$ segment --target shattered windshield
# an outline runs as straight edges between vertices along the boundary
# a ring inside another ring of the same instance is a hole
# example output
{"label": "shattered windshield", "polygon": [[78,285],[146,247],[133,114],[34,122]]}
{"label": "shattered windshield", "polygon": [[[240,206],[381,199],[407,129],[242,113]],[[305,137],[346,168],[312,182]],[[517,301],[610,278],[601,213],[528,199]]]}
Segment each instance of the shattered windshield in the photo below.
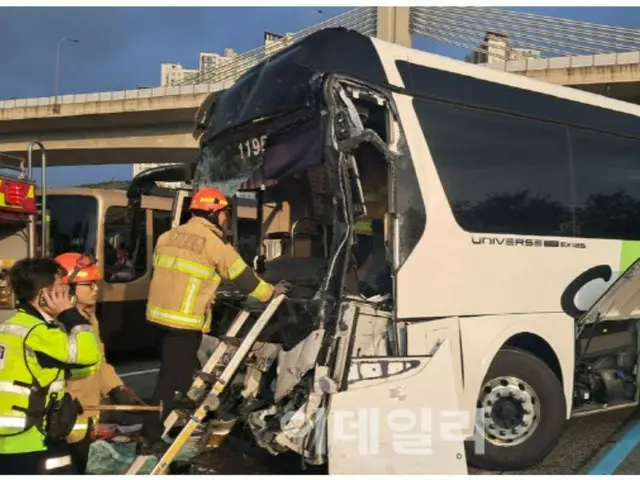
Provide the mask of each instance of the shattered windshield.
{"label": "shattered windshield", "polygon": [[[352,31],[341,29],[326,29],[312,34],[278,53],[248,71],[230,88],[221,93],[218,97],[208,124],[203,132],[198,169],[196,173],[196,183],[227,182],[245,179],[254,173],[262,163],[265,150],[268,146],[270,136],[275,128],[274,123],[287,122],[287,118],[295,116],[318,115],[321,95],[321,80],[326,73],[343,73],[380,83],[386,82],[386,77],[378,55],[369,38]],[[295,141],[294,151],[306,144],[315,151],[317,147],[310,135]],[[300,155],[291,152],[288,156]]]}
{"label": "shattered windshield", "polygon": [[253,187],[258,188],[261,183],[279,179],[292,173],[321,163],[322,155],[322,142],[323,136],[319,119],[314,118],[300,124],[294,120],[288,126],[272,125],[270,130],[262,129],[262,135],[241,138],[226,142],[224,137],[201,147],[200,158],[196,175],[196,183],[200,187],[218,182],[238,184],[250,177],[254,178]]}
{"label": "shattered windshield", "polygon": [[310,107],[314,101],[314,83],[317,83],[318,76],[306,60],[306,52],[296,46],[280,55],[273,57],[246,73],[234,86],[223,93],[216,104],[212,121],[205,135],[205,142],[217,134],[259,119],[269,118]]}
{"label": "shattered windshield", "polygon": [[212,117],[203,137],[205,143],[224,132],[262,118],[267,118],[307,108],[313,104],[317,85],[324,74],[332,72],[346,74],[380,84],[386,83],[387,79],[378,54],[370,39],[354,31],[342,29],[325,29],[314,33],[279,52],[244,73],[234,85],[220,94],[217,99]]}

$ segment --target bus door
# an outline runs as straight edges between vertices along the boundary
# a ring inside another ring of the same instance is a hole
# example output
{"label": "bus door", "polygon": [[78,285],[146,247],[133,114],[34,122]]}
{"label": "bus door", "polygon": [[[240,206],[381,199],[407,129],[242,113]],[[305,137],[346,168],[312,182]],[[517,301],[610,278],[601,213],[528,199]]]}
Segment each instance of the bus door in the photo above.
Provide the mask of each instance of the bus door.
{"label": "bus door", "polygon": [[102,337],[108,345],[108,351],[134,350],[152,347],[155,343],[154,331],[148,327],[145,317],[146,302],[152,269],[152,250],[153,224],[152,211],[146,207],[143,199],[137,222],[132,231],[126,206],[108,205],[104,207],[104,220],[101,226],[100,236],[103,240],[102,250],[99,254],[103,265],[104,280],[101,296],[99,317],[101,322]]}

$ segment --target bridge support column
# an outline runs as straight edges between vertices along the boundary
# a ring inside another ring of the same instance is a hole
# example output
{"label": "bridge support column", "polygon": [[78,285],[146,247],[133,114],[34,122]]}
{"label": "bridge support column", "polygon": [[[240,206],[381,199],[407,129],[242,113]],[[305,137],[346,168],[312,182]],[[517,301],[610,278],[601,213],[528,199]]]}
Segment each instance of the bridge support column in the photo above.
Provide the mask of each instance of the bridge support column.
{"label": "bridge support column", "polygon": [[396,43],[405,47],[412,47],[412,42],[410,28],[410,11],[411,7],[377,7],[377,37],[382,40]]}

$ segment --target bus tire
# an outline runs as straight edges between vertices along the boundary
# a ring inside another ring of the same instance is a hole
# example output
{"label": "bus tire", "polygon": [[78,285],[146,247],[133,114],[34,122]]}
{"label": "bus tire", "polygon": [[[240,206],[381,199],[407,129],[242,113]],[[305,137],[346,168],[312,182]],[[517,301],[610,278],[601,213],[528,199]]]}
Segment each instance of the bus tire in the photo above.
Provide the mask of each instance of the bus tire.
{"label": "bus tire", "polygon": [[[468,463],[478,469],[508,471],[521,470],[532,467],[547,457],[554,449],[563,433],[566,422],[566,404],[561,382],[545,362],[528,352],[517,349],[505,348],[498,352],[491,365],[479,393],[477,404],[476,432],[474,438],[465,442]],[[476,445],[485,448],[483,453]]]}

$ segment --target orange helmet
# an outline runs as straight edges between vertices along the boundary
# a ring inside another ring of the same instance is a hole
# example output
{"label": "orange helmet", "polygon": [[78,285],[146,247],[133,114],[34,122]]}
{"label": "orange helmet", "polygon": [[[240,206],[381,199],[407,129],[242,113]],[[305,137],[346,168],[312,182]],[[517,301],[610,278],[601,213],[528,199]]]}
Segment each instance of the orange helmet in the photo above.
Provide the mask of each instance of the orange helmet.
{"label": "orange helmet", "polygon": [[97,281],[103,279],[96,265],[96,260],[92,255],[70,252],[59,255],[55,259],[67,273],[61,280],[66,283],[80,283]]}
{"label": "orange helmet", "polygon": [[195,194],[190,205],[190,210],[197,210],[209,212],[217,212],[229,208],[229,203],[226,197],[219,189],[212,187],[204,187]]}

